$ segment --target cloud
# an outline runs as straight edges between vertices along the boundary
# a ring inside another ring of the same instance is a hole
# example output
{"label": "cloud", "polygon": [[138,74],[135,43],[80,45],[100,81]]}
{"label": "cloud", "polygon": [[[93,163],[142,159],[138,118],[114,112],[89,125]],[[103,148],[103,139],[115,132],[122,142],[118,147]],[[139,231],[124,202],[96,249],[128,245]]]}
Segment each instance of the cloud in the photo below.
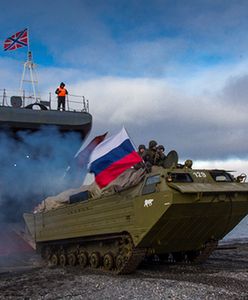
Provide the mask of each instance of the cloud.
{"label": "cloud", "polygon": [[[176,148],[182,158],[204,159],[208,160],[225,159],[235,156],[246,160],[248,146],[246,129],[247,125],[247,72],[248,62],[246,54],[247,42],[247,1],[202,1],[190,0],[184,3],[180,1],[93,1],[84,1],[74,0],[69,3],[65,1],[35,2],[26,0],[17,11],[10,10],[15,23],[9,23],[9,3],[3,3],[1,13],[3,26],[1,36],[6,39],[5,32],[13,33],[30,23],[31,48],[35,50],[41,65],[38,71],[40,89],[47,95],[51,91],[54,102],[56,102],[54,91],[60,82],[65,81],[70,94],[84,94],[90,101],[90,108],[94,121],[92,134],[107,130],[115,133],[124,123],[136,144],[148,143],[149,139],[156,139],[168,149]],[[0,78],[2,83],[7,81],[6,88],[19,87],[19,78],[17,72],[21,73],[22,67],[18,62],[26,58],[23,51],[14,54],[6,53],[0,59]],[[20,3],[14,0],[11,5],[16,6]]]}
{"label": "cloud", "polygon": [[201,169],[201,168],[206,169],[221,169],[226,170],[230,172],[236,177],[241,174],[243,173],[247,173],[245,174],[248,175],[248,158],[247,160],[235,159],[230,159],[223,161],[223,160],[203,161],[195,161],[193,167]]}
{"label": "cloud", "polygon": [[[87,79],[83,71],[71,68],[47,68],[43,66],[38,73],[42,89],[45,93],[45,97],[48,98],[48,91],[52,92],[52,99],[56,108],[56,99],[54,91],[61,81],[65,82],[70,94],[83,95],[90,100],[90,111],[93,116],[94,132],[105,131],[109,130],[113,132],[124,124],[132,135],[136,143],[148,143],[149,139],[158,139],[159,143],[165,144],[168,150],[174,148],[179,151],[182,157],[192,157],[196,159],[223,159],[233,156],[246,159],[248,146],[246,129],[248,124],[247,116],[246,89],[247,74],[245,68],[248,62],[241,65],[234,64],[227,67],[217,67],[199,72],[195,78],[190,72],[188,77],[166,78],[143,77],[131,78],[111,76],[107,77],[96,77],[92,75]],[[5,63],[1,61],[3,78],[6,70],[9,77],[9,82],[14,83]]]}
{"label": "cloud", "polygon": [[[101,120],[103,115],[108,115],[108,124],[114,125],[121,121],[142,126],[151,122],[156,123],[161,120],[169,122],[177,123],[176,128],[180,128],[180,124],[187,124],[188,128],[216,127],[236,130],[240,127],[241,130],[246,124],[246,114],[244,108],[238,104],[244,102],[246,92],[245,87],[245,83],[243,83],[244,89],[242,94],[240,88],[240,81],[245,81],[246,76],[243,70],[231,65],[231,68],[213,68],[204,72],[199,72],[196,78],[190,74],[187,79],[178,77],[176,81],[174,78],[133,78],[111,77],[95,77],[91,76],[87,79],[84,73],[76,69],[47,68],[43,67],[38,70],[39,79],[42,84],[42,90],[47,91],[52,91],[52,95],[60,81],[65,81],[70,94],[82,94],[91,100],[91,110],[96,120]],[[238,89],[243,96],[235,99],[235,104],[231,101],[233,89]],[[10,80],[14,85],[15,81]],[[233,83],[239,84],[238,87]]]}
{"label": "cloud", "polygon": [[[218,94],[222,94],[222,86],[210,95],[206,94],[201,90],[202,86],[197,86],[198,94],[191,94],[187,92],[187,84],[181,86],[164,79],[144,78],[129,79],[125,78],[107,77],[82,82],[72,87],[78,94],[87,92],[88,97],[90,101],[91,112],[94,118],[94,125],[96,129],[105,128],[115,128],[124,124],[134,132],[134,138],[140,143],[148,142],[149,139],[156,138],[162,143],[170,147],[178,149],[183,155],[189,156],[194,156],[199,159],[227,158],[231,156],[243,157],[247,157],[247,153],[248,145],[246,137],[246,130],[248,123],[246,111],[242,105],[233,105],[233,102],[223,100]],[[229,82],[228,77],[225,82]],[[219,76],[223,76],[222,72]]]}
{"label": "cloud", "polygon": [[248,74],[242,74],[242,75],[230,77],[228,81],[226,83],[222,91],[221,98],[224,99],[229,102],[235,104],[235,106],[238,105],[243,106],[244,111],[248,109],[247,95],[248,93]]}
{"label": "cloud", "polygon": [[[77,69],[83,73],[106,76],[139,77],[152,77],[177,76],[182,73],[184,77],[189,69],[192,73],[202,68],[214,64],[220,65],[239,60],[246,57],[247,41],[247,1],[234,2],[218,1],[201,1],[191,0],[186,3],[175,1],[117,1],[94,1],[94,5],[89,1],[72,0],[69,4],[66,0],[56,1],[49,1],[45,0],[41,3],[28,0],[24,0],[20,8],[18,0],[12,0],[11,5],[19,8],[16,11],[10,8],[10,3],[3,3],[1,11],[1,18],[3,25],[1,35],[2,39],[22,28],[29,26],[30,32],[30,46],[36,53],[37,60],[47,66],[47,61],[61,68],[70,68]],[[16,22],[9,22],[9,11],[11,11],[11,18]],[[174,69],[182,71],[179,73]]]}
{"label": "cloud", "polygon": [[[104,75],[127,75],[136,74],[136,76],[160,76],[172,71],[175,64],[190,64],[194,69],[200,65],[221,64],[238,59],[246,53],[247,43],[246,33],[247,21],[246,11],[247,3],[243,2],[227,4],[221,1],[210,1],[204,2],[190,1],[186,4],[171,2],[163,3],[159,1],[141,6],[141,1],[136,1],[134,5],[120,3],[111,7],[110,2],[107,1],[104,6],[86,7],[86,15],[90,16],[91,22],[88,17],[81,19],[81,27],[78,23],[78,20],[74,21],[77,25],[77,42],[61,48],[64,59],[74,65],[83,66],[87,69],[94,69]],[[74,38],[74,33],[70,31],[70,37]],[[90,31],[92,39],[87,35]],[[78,10],[83,8],[79,5]]]}

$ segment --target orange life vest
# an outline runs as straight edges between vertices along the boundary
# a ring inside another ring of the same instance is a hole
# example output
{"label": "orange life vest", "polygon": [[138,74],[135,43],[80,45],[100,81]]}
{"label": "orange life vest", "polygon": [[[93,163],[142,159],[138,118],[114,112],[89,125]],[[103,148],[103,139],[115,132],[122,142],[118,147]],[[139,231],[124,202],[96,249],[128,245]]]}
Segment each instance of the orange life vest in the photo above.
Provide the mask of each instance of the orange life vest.
{"label": "orange life vest", "polygon": [[67,92],[65,88],[63,88],[59,87],[58,90],[58,96],[66,96],[66,92]]}

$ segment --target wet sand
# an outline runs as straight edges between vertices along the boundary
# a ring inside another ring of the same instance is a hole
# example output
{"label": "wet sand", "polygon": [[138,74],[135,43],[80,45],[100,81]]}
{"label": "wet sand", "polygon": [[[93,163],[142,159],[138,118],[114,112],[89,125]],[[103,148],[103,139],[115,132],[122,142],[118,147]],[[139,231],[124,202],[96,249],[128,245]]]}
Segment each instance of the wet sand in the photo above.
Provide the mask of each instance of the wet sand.
{"label": "wet sand", "polygon": [[222,249],[216,250],[208,260],[203,265],[190,265],[146,264],[141,265],[135,273],[123,276],[116,276],[108,274],[104,272],[87,269],[82,270],[78,267],[72,267],[52,269],[43,265],[37,256],[32,257],[32,259],[26,257],[18,266],[13,265],[9,266],[6,265],[0,269],[0,299],[117,299],[248,299],[248,244],[231,244],[222,246],[228,249]]}

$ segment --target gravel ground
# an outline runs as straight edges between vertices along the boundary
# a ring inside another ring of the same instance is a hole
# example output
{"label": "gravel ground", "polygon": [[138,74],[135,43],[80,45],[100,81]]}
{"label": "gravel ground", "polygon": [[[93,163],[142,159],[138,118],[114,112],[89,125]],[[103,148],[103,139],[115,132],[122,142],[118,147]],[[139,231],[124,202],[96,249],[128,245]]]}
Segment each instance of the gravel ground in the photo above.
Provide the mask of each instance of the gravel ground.
{"label": "gravel ground", "polygon": [[248,244],[236,244],[225,250],[216,250],[206,263],[198,266],[188,265],[165,265],[151,264],[147,265],[143,264],[134,274],[122,276],[116,276],[108,274],[104,272],[87,269],[82,270],[78,267],[70,268],[72,267],[53,269],[43,266],[37,258],[32,258],[29,262],[25,261],[19,266],[6,266],[0,270],[0,299],[113,299],[214,299],[248,299]]}

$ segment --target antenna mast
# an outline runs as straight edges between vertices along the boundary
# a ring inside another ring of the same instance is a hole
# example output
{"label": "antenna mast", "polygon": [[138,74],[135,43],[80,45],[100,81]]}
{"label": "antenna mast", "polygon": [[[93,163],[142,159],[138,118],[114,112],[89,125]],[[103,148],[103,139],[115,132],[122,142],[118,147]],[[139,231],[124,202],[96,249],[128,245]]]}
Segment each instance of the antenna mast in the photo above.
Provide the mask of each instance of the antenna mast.
{"label": "antenna mast", "polygon": [[[32,85],[33,95],[32,97],[34,98],[35,102],[39,102],[40,101],[40,97],[37,95],[38,87],[38,80],[36,70],[35,71],[36,66],[33,61],[32,56],[32,52],[31,52],[28,47],[27,60],[24,64],[24,66],[21,81],[20,86],[20,90],[23,91],[23,86],[24,82],[30,83]],[[26,70],[29,74],[29,78],[27,79],[25,78],[26,72]]]}

